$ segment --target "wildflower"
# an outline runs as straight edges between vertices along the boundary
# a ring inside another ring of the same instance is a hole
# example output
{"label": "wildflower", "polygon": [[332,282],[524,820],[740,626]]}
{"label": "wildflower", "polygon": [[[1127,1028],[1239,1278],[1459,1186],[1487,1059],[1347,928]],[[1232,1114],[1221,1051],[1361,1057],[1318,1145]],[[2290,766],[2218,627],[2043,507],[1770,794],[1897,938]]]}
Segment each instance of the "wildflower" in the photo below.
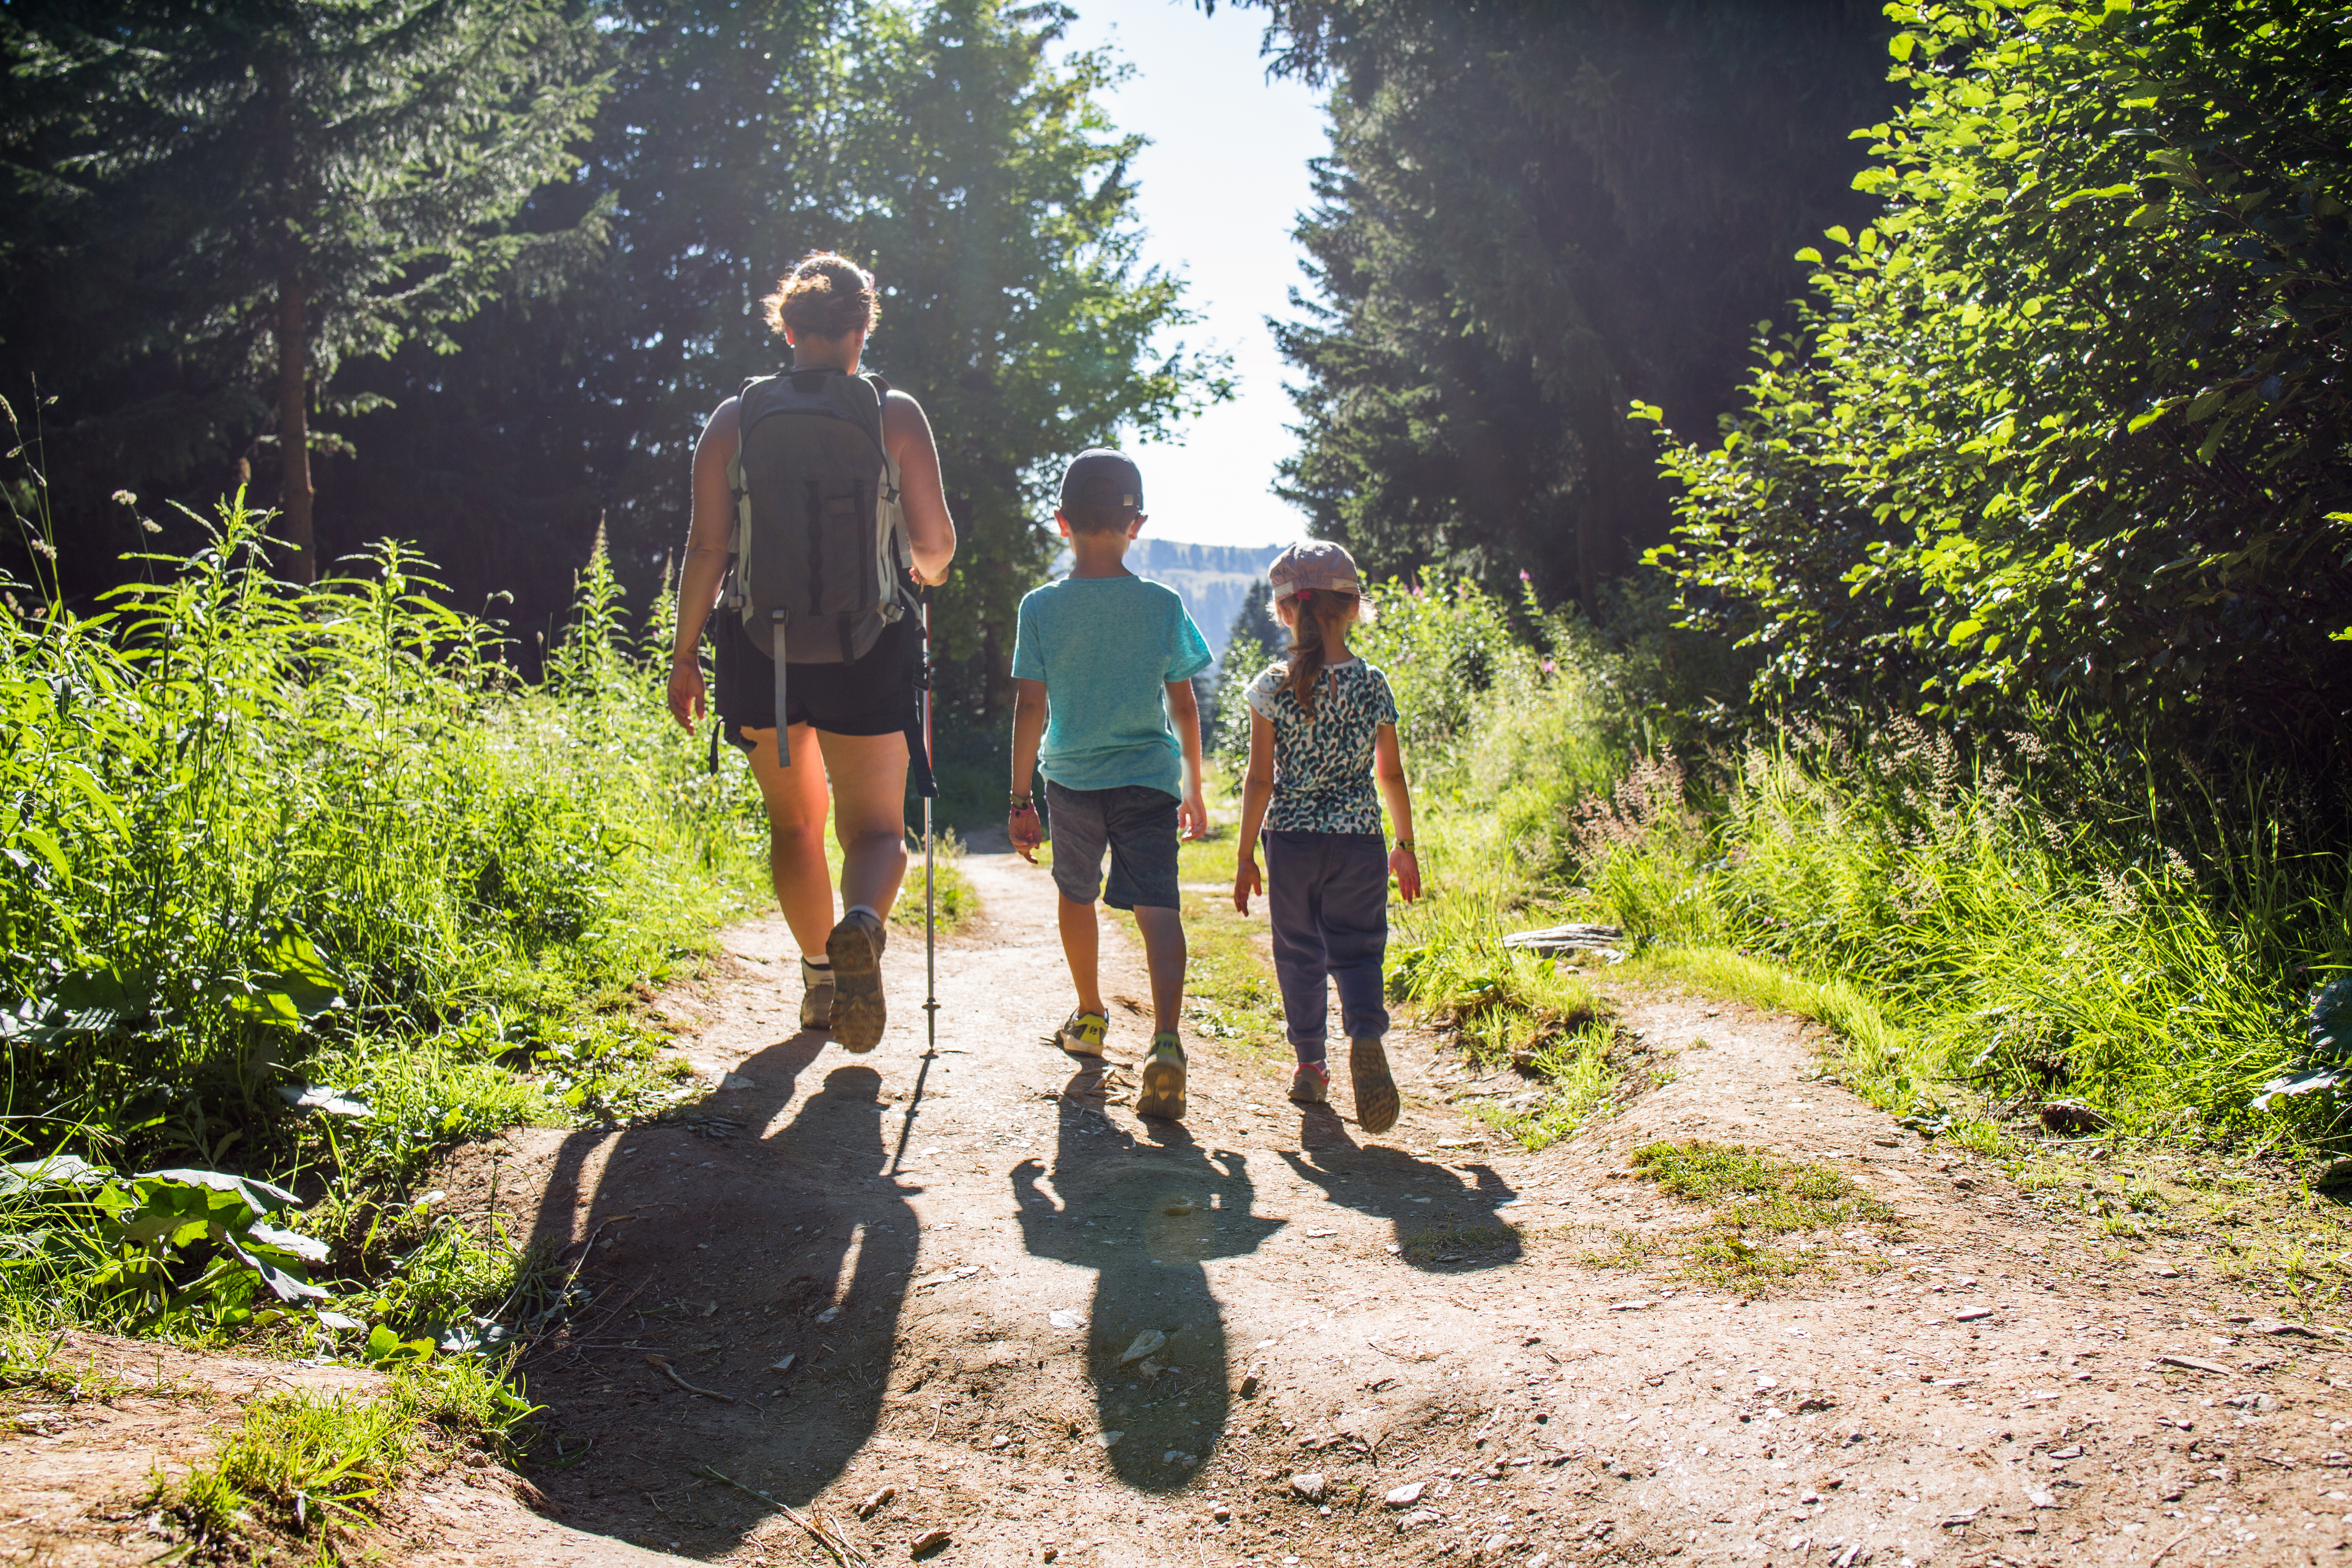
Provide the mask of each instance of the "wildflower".
{"label": "wildflower", "polygon": [[130,507],[136,507],[138,498],[134,493],[123,488],[113,492],[111,499],[118,503]]}
{"label": "wildflower", "polygon": [[1549,658],[1540,662],[1542,672],[1548,676],[1556,673],[1556,662]]}
{"label": "wildflower", "polygon": [[1523,583],[1527,583],[1531,580],[1529,573],[1523,568],[1518,574],[1519,580]]}

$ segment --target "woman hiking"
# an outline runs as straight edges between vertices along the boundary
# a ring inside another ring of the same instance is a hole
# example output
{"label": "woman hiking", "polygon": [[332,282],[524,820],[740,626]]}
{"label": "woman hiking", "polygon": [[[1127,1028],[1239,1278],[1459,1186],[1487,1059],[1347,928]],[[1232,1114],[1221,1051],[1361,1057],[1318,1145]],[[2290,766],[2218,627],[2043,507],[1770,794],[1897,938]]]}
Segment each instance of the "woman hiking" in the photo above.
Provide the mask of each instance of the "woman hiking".
{"label": "woman hiking", "polygon": [[[740,450],[740,397],[728,397],[709,416],[694,452],[691,521],[680,584],[668,686],[668,706],[678,722],[692,730],[705,714],[706,689],[697,650],[707,621],[712,624],[721,734],[747,754],[771,821],[771,872],[777,901],[802,954],[802,1027],[830,1032],[850,1051],[869,1051],[882,1036],[886,1015],[879,969],[887,918],[906,868],[904,800],[909,763],[908,734],[919,732],[917,680],[922,656],[920,621],[911,613],[888,621],[866,652],[836,662],[788,662],[780,673],[731,609],[710,620],[729,568],[738,506],[729,468]],[[803,258],[762,302],[770,327],[790,345],[793,383],[814,371],[855,376],[877,309],[873,275],[838,255],[819,252]],[[943,583],[957,545],[930,426],[914,398],[883,387],[879,424],[916,582]],[[829,787],[835,834],[843,852],[839,919],[823,847]],[[787,758],[778,757],[779,721],[783,725]],[[775,711],[780,687],[789,710]]]}
{"label": "woman hiking", "polygon": [[[1397,709],[1384,674],[1349,652],[1348,628],[1367,615],[1355,563],[1338,543],[1308,542],[1286,550],[1268,568],[1277,614],[1292,637],[1286,659],[1265,669],[1246,689],[1251,734],[1234,892],[1236,909],[1246,915],[1252,892],[1268,895],[1274,962],[1296,1066],[1289,1099],[1302,1104],[1328,1104],[1327,1029],[1329,985],[1338,988],[1358,1121],[1366,1133],[1386,1132],[1398,1118],[1399,1100],[1382,1043],[1390,1020],[1381,1002],[1390,876],[1407,902],[1421,893],[1409,791],[1396,737]],[[1391,852],[1382,833],[1382,800],[1398,836]],[[1266,860],[1264,883],[1255,857],[1262,824]]]}

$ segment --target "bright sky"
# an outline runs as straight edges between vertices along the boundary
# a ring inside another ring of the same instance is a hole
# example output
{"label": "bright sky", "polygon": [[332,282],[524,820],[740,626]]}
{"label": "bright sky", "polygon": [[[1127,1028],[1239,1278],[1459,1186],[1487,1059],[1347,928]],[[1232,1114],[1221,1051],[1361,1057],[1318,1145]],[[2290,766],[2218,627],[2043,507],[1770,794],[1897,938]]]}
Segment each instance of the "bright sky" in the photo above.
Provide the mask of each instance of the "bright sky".
{"label": "bright sky", "polygon": [[1115,125],[1152,141],[1133,166],[1147,261],[1189,279],[1188,303],[1203,320],[1174,337],[1233,355],[1237,395],[1184,427],[1179,443],[1129,447],[1143,469],[1150,533],[1178,541],[1254,546],[1303,537],[1301,515],[1271,493],[1276,464],[1297,448],[1286,427],[1296,415],[1282,387],[1285,370],[1264,321],[1290,315],[1286,291],[1306,282],[1290,229],[1311,199],[1307,162],[1328,150],[1318,95],[1295,80],[1268,81],[1257,50],[1265,15],[1222,6],[1206,17],[1191,0],[1074,0],[1079,14],[1067,31],[1074,49],[1111,46],[1137,73],[1106,102]]}

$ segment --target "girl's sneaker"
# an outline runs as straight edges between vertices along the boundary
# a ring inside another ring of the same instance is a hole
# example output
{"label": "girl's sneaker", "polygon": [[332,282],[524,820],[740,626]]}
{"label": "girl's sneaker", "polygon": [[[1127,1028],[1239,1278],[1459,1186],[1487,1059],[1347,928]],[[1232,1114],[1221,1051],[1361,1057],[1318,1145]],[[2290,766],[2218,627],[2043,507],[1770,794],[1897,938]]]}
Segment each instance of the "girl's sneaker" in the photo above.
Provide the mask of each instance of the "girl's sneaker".
{"label": "girl's sneaker", "polygon": [[1180,1121],[1185,1113],[1186,1061],[1179,1037],[1171,1032],[1156,1035],[1140,1070],[1142,1087],[1136,1107],[1138,1116]]}
{"label": "girl's sneaker", "polygon": [[1056,1033],[1055,1039],[1062,1048],[1074,1055],[1100,1058],[1104,1054],[1104,1041],[1107,1031],[1107,1015],[1076,1010]]}
{"label": "girl's sneaker", "polygon": [[1328,1071],[1325,1062],[1299,1063],[1296,1068],[1288,1096],[1289,1100],[1303,1105],[1328,1105]]}
{"label": "girl's sneaker", "polygon": [[829,933],[826,946],[834,978],[830,1021],[834,1036],[849,1052],[861,1053],[873,1049],[884,1033],[887,1016],[879,966],[887,935],[881,921],[861,909],[845,916]]}
{"label": "girl's sneaker", "polygon": [[835,990],[834,974],[830,965],[817,966],[803,957],[800,963],[804,990],[800,1010],[800,1022],[803,1031],[822,1031],[829,1028]]}
{"label": "girl's sneaker", "polygon": [[1399,1113],[1399,1098],[1380,1037],[1349,1040],[1349,1061],[1359,1126],[1367,1132],[1383,1132],[1393,1127]]}

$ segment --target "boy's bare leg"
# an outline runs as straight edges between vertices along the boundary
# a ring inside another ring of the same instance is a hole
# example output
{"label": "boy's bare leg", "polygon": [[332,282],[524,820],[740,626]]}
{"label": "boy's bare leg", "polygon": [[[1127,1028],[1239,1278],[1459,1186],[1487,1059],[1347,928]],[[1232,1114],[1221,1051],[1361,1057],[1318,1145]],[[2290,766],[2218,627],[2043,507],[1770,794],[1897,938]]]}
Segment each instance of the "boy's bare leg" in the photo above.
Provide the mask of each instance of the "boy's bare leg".
{"label": "boy's bare leg", "polygon": [[1155,1035],[1179,1032],[1187,951],[1180,910],[1171,908],[1139,907],[1133,912],[1145,946],[1152,1000]]}
{"label": "boy's bare leg", "polygon": [[1057,895],[1059,931],[1070,973],[1078,996],[1078,1011],[1103,1016],[1105,1011],[1098,981],[1099,932],[1094,903],[1075,901],[1065,895]]}

